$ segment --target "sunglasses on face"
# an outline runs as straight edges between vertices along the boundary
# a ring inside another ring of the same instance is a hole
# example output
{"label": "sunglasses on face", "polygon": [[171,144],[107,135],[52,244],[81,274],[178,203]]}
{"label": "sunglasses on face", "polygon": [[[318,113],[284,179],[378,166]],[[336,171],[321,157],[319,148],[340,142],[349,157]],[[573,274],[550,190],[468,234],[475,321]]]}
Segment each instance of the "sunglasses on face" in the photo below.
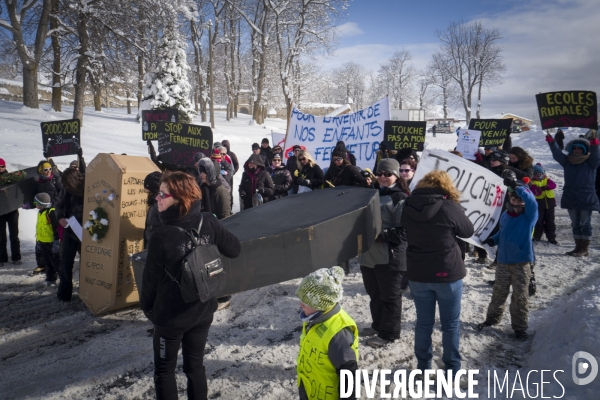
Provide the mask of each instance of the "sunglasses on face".
{"label": "sunglasses on face", "polygon": [[281,159],[273,159],[272,162],[281,162]]}
{"label": "sunglasses on face", "polygon": [[339,157],[334,157],[333,160],[335,162],[339,162],[343,160],[343,158]]}
{"label": "sunglasses on face", "polygon": [[165,193],[161,191],[158,194],[158,196],[162,199],[173,197],[171,194]]}
{"label": "sunglasses on face", "polygon": [[51,171],[51,168],[46,168],[42,170],[44,171],[42,172],[47,172]]}
{"label": "sunglasses on face", "polygon": [[296,149],[292,151],[296,153],[299,152],[301,151],[299,149]]}
{"label": "sunglasses on face", "polygon": [[305,159],[307,158],[298,158],[298,161],[302,162],[307,160]]}
{"label": "sunglasses on face", "polygon": [[4,166],[0,166],[0,170],[1,169],[7,168]]}
{"label": "sunglasses on face", "polygon": [[378,172],[375,174],[378,178],[379,177],[383,176],[388,178],[392,176],[393,175],[394,175],[393,173],[389,172]]}
{"label": "sunglasses on face", "polygon": [[400,171],[399,169],[400,173],[408,173],[414,170],[412,169],[400,169]]}

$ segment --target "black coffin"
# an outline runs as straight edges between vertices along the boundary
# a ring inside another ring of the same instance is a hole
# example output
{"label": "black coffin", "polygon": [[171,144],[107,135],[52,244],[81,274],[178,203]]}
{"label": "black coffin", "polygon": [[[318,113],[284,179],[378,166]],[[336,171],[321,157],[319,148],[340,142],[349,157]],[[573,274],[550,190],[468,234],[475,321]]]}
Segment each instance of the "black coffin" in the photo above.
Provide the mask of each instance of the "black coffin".
{"label": "black coffin", "polygon": [[349,187],[337,187],[290,196],[243,211],[222,221],[223,225],[240,240],[242,247],[240,256],[232,260],[222,256],[227,276],[227,284],[221,295],[237,293],[306,276],[311,272],[324,267],[330,267],[352,258],[368,250],[381,230],[381,218],[378,190]]}
{"label": "black coffin", "polygon": [[36,193],[36,186],[35,177],[37,177],[37,167],[33,167],[25,169],[26,175],[25,179],[9,185],[0,186],[0,215],[3,215],[20,208],[24,203],[28,202],[33,205],[33,200]]}

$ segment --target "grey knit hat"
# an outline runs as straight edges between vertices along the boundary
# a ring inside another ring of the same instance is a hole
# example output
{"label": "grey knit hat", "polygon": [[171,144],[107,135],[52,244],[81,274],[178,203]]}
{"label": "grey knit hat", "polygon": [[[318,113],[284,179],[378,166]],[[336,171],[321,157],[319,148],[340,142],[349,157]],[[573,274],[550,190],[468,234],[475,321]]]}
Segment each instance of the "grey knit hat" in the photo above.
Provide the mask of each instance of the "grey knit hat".
{"label": "grey knit hat", "polygon": [[200,160],[206,157],[206,155],[201,152],[198,152],[193,155],[194,163],[196,163]]}
{"label": "grey knit hat", "polygon": [[296,292],[296,294],[302,303],[316,310],[323,311],[329,310],[337,304],[342,299],[343,293],[343,288],[342,284],[344,276],[344,270],[338,266],[330,268],[323,268],[313,272],[304,278],[302,280]]}
{"label": "grey knit hat", "polygon": [[44,192],[41,192],[36,195],[34,199],[34,204],[38,204],[44,208],[50,208],[52,203],[50,195]]}
{"label": "grey knit hat", "polygon": [[377,165],[377,171],[375,172],[389,172],[393,174],[398,178],[400,178],[399,175],[399,170],[400,166],[397,160],[390,158],[385,158],[387,159],[382,159]]}

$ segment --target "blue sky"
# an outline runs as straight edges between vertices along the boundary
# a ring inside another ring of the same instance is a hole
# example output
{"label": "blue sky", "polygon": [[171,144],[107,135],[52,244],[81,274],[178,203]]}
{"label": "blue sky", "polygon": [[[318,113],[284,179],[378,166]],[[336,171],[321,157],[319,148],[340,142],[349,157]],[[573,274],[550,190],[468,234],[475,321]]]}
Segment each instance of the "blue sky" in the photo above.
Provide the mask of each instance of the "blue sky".
{"label": "blue sky", "polygon": [[[600,91],[600,0],[506,0],[502,1],[494,0],[423,0],[409,1],[387,0],[355,0],[350,3],[345,22],[339,28],[339,45],[333,57],[319,59],[325,69],[335,68],[349,61],[354,61],[374,71],[397,50],[406,49],[412,53],[415,67],[424,68],[432,55],[439,47],[439,42],[433,33],[437,29],[444,29],[452,22],[479,20],[486,26],[498,28],[503,36],[504,58],[507,69],[503,84],[485,90],[483,96],[483,116],[492,116],[501,112],[510,112],[529,118],[537,112],[534,95],[540,92],[574,89]],[[461,106],[456,112],[463,113]]]}

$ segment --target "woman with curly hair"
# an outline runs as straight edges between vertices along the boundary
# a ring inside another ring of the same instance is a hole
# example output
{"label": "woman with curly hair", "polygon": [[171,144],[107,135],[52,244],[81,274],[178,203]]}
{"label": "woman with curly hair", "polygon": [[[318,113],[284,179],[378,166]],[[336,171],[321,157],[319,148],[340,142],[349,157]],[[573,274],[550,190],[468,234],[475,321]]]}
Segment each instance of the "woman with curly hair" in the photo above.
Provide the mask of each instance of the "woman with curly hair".
{"label": "woman with curly hair", "polygon": [[520,147],[514,146],[516,147],[512,147],[508,153],[509,157],[509,161],[508,165],[506,169],[509,169],[516,173],[517,180],[522,180],[526,175],[529,179],[533,179],[533,160],[525,150]]}
{"label": "woman with curly hair", "polygon": [[201,193],[194,177],[182,172],[165,173],[161,178],[158,193],[156,197],[160,219],[163,225],[154,231],[150,239],[146,264],[143,273],[143,282],[140,297],[140,305],[145,315],[155,326],[153,340],[155,373],[154,378],[157,399],[177,399],[178,393],[175,373],[180,345],[182,347],[183,369],[187,378],[187,394],[189,399],[207,399],[208,388],[203,360],[205,347],[214,312],[218,309],[215,296],[204,302],[198,300],[187,303],[183,300],[178,284],[167,275],[166,270],[178,280],[182,273],[182,260],[193,248],[191,237],[186,231],[197,229],[202,221],[199,234],[203,245],[214,244],[225,257],[234,258],[238,256],[241,248],[239,240],[222,225],[216,217],[209,213],[201,212]]}
{"label": "woman with curly hair", "polygon": [[[294,193],[300,193],[320,188],[325,181],[323,172],[319,165],[314,160],[308,151],[304,150],[299,152],[297,158],[299,167],[298,174],[292,177],[294,181]],[[304,186],[304,190],[300,188]]]}
{"label": "woman with curly hair", "polygon": [[435,170],[428,173],[419,181],[409,197],[405,201],[401,218],[401,224],[405,230],[408,241],[407,258],[407,274],[411,292],[413,296],[417,315],[414,350],[418,363],[417,368],[422,370],[431,369],[432,351],[432,342],[431,337],[435,321],[436,303],[439,307],[440,320],[442,328],[443,359],[446,370],[451,370],[456,374],[461,367],[461,356],[459,350],[460,333],[459,329],[463,278],[467,275],[462,256],[458,237],[469,238],[474,234],[473,225],[466,215],[459,203],[460,194],[454,185],[450,176],[445,171]]}

